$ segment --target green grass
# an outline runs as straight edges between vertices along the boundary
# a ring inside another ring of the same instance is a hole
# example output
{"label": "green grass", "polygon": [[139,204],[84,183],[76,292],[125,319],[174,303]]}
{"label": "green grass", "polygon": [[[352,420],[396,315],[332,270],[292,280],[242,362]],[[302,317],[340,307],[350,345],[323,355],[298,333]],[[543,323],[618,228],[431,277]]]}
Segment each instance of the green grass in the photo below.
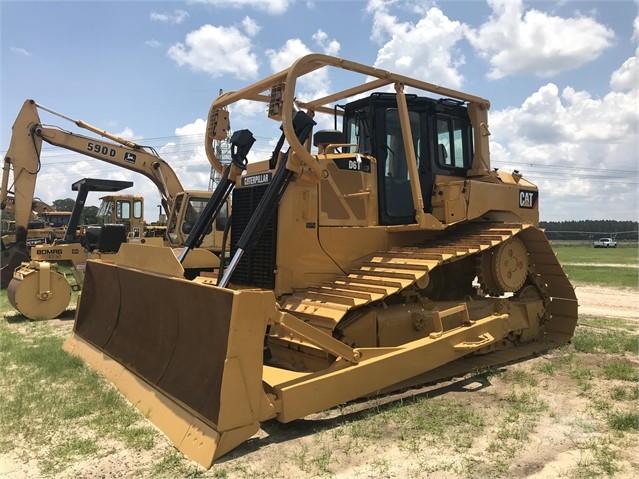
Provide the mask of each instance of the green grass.
{"label": "green grass", "polygon": [[578,246],[564,245],[552,244],[553,249],[562,263],[603,263],[639,265],[639,249],[636,244],[630,247],[620,247],[611,249],[595,248],[591,246],[577,245]]}
{"label": "green grass", "polygon": [[609,329],[614,330],[616,329],[630,331],[637,331],[637,323],[634,321],[618,318],[601,317],[589,315],[580,315],[579,320],[580,325],[593,327],[603,329]]}
{"label": "green grass", "polygon": [[629,381],[639,381],[639,369],[636,364],[628,360],[623,360],[616,359],[606,362],[603,366],[603,371],[605,379]]}
{"label": "green grass", "polygon": [[621,267],[593,266],[580,266],[565,264],[562,267],[572,282],[593,284],[610,287],[619,287],[639,289],[639,268]]}
{"label": "green grass", "polygon": [[[62,348],[63,337],[46,322],[21,323],[18,327],[2,321],[0,325],[0,391],[0,437],[20,437],[27,447],[40,451],[39,465],[43,473],[58,473],[78,458],[90,456],[97,450],[100,439],[109,438],[135,450],[148,450],[154,445],[156,432],[135,409],[123,400],[119,393],[94,372],[87,368],[79,358],[67,354]],[[85,429],[87,433],[80,438],[67,432]],[[7,452],[15,447],[3,442],[3,450]]]}
{"label": "green grass", "polygon": [[611,441],[605,437],[601,439],[592,439],[584,442],[579,445],[584,452],[584,454],[578,463],[577,467],[568,477],[576,479],[599,479],[603,477],[613,477],[619,470],[617,463],[619,456],[618,449],[611,445]]}
{"label": "green grass", "polygon": [[[594,284],[613,287],[623,287],[639,289],[639,250],[636,246],[632,247],[620,247],[613,249],[594,248],[590,246],[583,246],[553,245],[553,249],[571,281],[581,283]],[[622,267],[610,267],[605,264],[626,265]]]}
{"label": "green grass", "polygon": [[632,400],[636,401],[639,397],[639,389],[636,385],[629,388],[621,386],[614,386],[610,392],[610,397],[614,400],[619,401]]}
{"label": "green grass", "polygon": [[96,440],[91,438],[82,438],[72,435],[72,436],[51,447],[50,452],[43,460],[41,466],[42,472],[46,474],[53,474],[58,473],[65,469],[67,464],[78,458],[95,454],[99,449]]}
{"label": "green grass", "polygon": [[639,336],[628,331],[620,331],[616,330],[608,331],[600,331],[590,328],[578,327],[572,340],[572,344],[576,351],[590,353],[608,353],[617,354],[629,352],[637,353],[639,350]]}
{"label": "green grass", "polygon": [[633,411],[631,412],[613,412],[609,414],[608,418],[608,422],[611,428],[617,431],[639,431],[639,413]]}
{"label": "green grass", "polygon": [[[183,455],[175,449],[170,449],[159,462],[153,465],[150,472],[150,477],[157,478],[195,478],[203,476],[203,471],[185,461]],[[217,475],[213,477],[226,477],[225,473]]]}

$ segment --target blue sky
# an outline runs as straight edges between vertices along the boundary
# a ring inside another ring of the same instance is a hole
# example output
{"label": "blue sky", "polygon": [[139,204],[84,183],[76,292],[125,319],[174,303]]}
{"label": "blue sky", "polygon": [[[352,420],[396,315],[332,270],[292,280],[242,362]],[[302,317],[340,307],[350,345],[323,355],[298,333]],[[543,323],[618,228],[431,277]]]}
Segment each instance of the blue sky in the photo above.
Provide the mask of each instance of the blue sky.
{"label": "blue sky", "polygon": [[[471,1],[381,0],[326,1],[318,0],[196,0],[184,2],[154,1],[4,1],[0,2],[1,131],[0,150],[4,155],[10,140],[11,126],[24,100],[28,98],[68,116],[156,148],[174,168],[186,188],[207,189],[210,170],[204,154],[202,134],[209,106],[220,90],[232,91],[287,67],[295,58],[310,52],[326,53],[398,72],[491,99],[491,165],[508,170],[518,169],[540,188],[540,219],[554,221],[589,219],[638,220],[639,92],[637,49],[639,42],[639,4],[635,1],[569,1],[475,0]],[[45,147],[36,193],[45,201],[75,196],[69,185],[86,176],[134,180],[134,190],[147,198],[146,217],[156,220],[159,197],[151,182],[140,176],[54,147]],[[258,140],[251,153],[267,157],[279,132],[263,119],[231,116],[233,129],[250,128]],[[42,122],[78,132],[75,125],[43,113]]]}

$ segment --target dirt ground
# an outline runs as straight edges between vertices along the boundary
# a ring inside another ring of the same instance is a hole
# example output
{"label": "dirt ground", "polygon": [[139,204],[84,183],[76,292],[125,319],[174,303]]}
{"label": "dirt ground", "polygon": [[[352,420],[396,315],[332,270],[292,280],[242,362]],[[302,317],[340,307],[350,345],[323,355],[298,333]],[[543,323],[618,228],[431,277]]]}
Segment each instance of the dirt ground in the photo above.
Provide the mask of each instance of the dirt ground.
{"label": "dirt ground", "polygon": [[[353,451],[348,451],[342,435],[354,414],[363,407],[361,403],[316,415],[287,425],[266,423],[258,434],[223,458],[210,470],[206,471],[187,460],[179,459],[184,466],[178,470],[192,477],[250,478],[254,477],[419,478],[507,477],[514,478],[549,479],[560,477],[599,477],[597,463],[603,463],[606,452],[615,453],[617,470],[607,477],[629,479],[639,477],[639,440],[636,433],[628,433],[625,438],[610,442],[599,436],[592,425],[597,412],[593,411],[592,392],[586,397],[565,381],[565,377],[547,375],[537,389],[539,396],[548,406],[548,411],[537,418],[537,422],[527,439],[524,447],[509,449],[505,439],[502,450],[495,451],[495,430],[504,425],[489,426],[482,431],[483,436],[474,438],[472,447],[461,454],[448,444],[424,444],[409,452],[387,436],[390,431],[382,431],[379,438],[366,441]],[[152,466],[165,461],[172,448],[162,435],[152,451],[132,451],[116,447],[105,447],[96,455],[76,463],[64,471],[62,477],[105,478],[147,477],[153,473]],[[486,410],[486,421],[491,421],[491,412],[502,407],[499,399],[512,392],[513,383],[496,376],[482,382],[475,379],[443,383],[422,391],[413,391],[407,394],[483,403]],[[576,290],[580,306],[580,316],[607,317],[639,322],[639,294],[628,290],[578,285]],[[0,477],[10,479],[40,478],[37,466],[38,451],[22,451],[0,455]],[[540,365],[557,361],[560,353],[552,352],[509,367],[510,373],[538,371]],[[394,396],[375,403],[375,407],[384,409],[384,402],[398,402],[402,396]],[[507,472],[501,472],[493,466],[503,460],[509,464]],[[598,355],[585,356],[583,361],[601,361]],[[67,320],[60,327],[71,327]],[[173,471],[166,477],[177,477]],[[602,397],[609,392],[601,390]]]}
{"label": "dirt ground", "polygon": [[576,285],[576,292],[579,302],[579,315],[585,315],[621,318],[639,320],[639,295],[634,291],[617,288],[602,288],[597,286],[583,285]]}

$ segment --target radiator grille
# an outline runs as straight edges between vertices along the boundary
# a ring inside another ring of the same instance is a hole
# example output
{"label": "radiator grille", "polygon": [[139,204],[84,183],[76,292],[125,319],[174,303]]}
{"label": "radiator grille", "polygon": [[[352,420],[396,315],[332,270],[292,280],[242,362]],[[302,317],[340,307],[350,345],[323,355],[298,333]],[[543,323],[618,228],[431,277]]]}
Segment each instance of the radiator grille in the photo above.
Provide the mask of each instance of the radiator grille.
{"label": "radiator grille", "polygon": [[[273,289],[275,285],[275,264],[277,212],[276,209],[268,220],[266,225],[259,237],[243,255],[231,278],[231,282],[239,285]],[[231,258],[235,253],[238,242],[260,200],[269,185],[259,185],[254,187],[236,188],[233,193],[231,239]]]}

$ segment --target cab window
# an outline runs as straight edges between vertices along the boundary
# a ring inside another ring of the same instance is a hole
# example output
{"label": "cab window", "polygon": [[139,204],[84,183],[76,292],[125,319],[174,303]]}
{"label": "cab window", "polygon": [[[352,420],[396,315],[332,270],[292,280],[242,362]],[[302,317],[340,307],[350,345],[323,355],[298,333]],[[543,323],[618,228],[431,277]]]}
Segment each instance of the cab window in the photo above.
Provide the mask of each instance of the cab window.
{"label": "cab window", "polygon": [[134,200],[133,207],[133,214],[134,218],[138,219],[142,218],[143,212],[143,204],[142,200]]}
{"label": "cab window", "polygon": [[[389,217],[412,217],[415,213],[410,183],[406,153],[403,140],[398,110],[394,108],[386,109],[385,116],[386,133],[385,138],[386,155],[384,169],[385,194],[386,200],[385,211]],[[420,129],[420,118],[418,113],[409,111],[409,118],[411,126],[412,144],[416,158],[419,157]]]}
{"label": "cab window", "polygon": [[470,168],[471,157],[468,138],[470,131],[470,127],[462,119],[445,115],[437,115],[436,123],[437,133],[437,140],[435,156],[438,166],[445,168]]}
{"label": "cab window", "polygon": [[116,217],[118,220],[123,219],[131,219],[131,206],[129,201],[118,200],[116,203]]}

